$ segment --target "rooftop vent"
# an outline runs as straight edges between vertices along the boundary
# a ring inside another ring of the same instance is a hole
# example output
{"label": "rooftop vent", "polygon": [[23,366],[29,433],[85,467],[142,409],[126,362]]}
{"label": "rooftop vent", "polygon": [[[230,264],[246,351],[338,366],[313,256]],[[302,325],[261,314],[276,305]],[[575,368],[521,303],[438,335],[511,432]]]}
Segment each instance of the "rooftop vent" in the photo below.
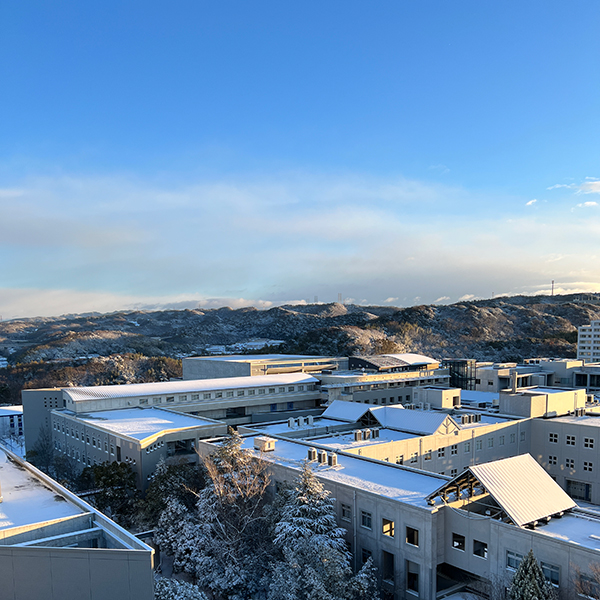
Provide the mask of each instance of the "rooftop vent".
{"label": "rooftop vent", "polygon": [[369,440],[371,437],[371,430],[367,428],[368,429],[364,429],[362,433],[364,441],[365,440]]}
{"label": "rooftop vent", "polygon": [[317,449],[313,447],[310,447],[308,450],[308,462],[317,460]]}
{"label": "rooftop vent", "polygon": [[352,433],[354,433],[354,440],[355,442],[362,441],[362,431],[360,430],[356,430]]}
{"label": "rooftop vent", "polygon": [[263,452],[275,451],[275,439],[263,436],[258,436],[254,438],[254,449]]}
{"label": "rooftop vent", "polygon": [[333,467],[337,466],[338,462],[338,458],[336,453],[331,453],[329,454],[328,455],[328,466]]}
{"label": "rooftop vent", "polygon": [[295,424],[295,419],[292,417],[291,416],[288,420],[288,427],[290,428],[294,428]]}
{"label": "rooftop vent", "polygon": [[318,462],[321,464],[323,464],[327,463],[327,451],[323,449],[320,449],[318,452]]}
{"label": "rooftop vent", "polygon": [[371,435],[372,439],[378,439],[379,437],[380,432],[379,428],[375,428],[371,430]]}
{"label": "rooftop vent", "polygon": [[307,424],[311,426],[314,424],[314,417],[311,415],[310,414],[307,418]]}

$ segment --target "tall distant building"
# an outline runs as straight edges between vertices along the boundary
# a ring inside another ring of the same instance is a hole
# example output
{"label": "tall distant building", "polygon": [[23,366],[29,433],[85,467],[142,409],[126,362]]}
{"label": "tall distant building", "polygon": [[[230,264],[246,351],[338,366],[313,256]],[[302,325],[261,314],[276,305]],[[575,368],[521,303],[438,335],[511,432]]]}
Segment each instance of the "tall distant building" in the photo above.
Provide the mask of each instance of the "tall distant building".
{"label": "tall distant building", "polygon": [[600,362],[600,320],[593,320],[590,325],[582,326],[578,328],[577,358],[582,360],[585,362]]}

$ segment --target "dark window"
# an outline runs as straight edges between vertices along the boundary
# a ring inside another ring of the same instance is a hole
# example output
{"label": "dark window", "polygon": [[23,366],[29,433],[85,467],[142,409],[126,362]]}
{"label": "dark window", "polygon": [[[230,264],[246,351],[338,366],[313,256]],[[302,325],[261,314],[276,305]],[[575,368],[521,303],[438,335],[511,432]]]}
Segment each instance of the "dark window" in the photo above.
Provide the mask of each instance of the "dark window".
{"label": "dark window", "polygon": [[362,564],[366,563],[368,559],[372,557],[372,552],[366,548],[362,548],[361,551],[361,558]]}
{"label": "dark window", "polygon": [[294,408],[294,402],[288,402],[287,405],[287,409],[289,410],[293,410]]}
{"label": "dark window", "polygon": [[277,404],[273,403],[271,404],[270,405],[270,411],[272,412],[276,412],[277,410]]}
{"label": "dark window", "polygon": [[361,511],[361,526],[365,528],[370,529],[372,528],[372,514],[369,512],[365,511]]}
{"label": "dark window", "polygon": [[473,540],[473,555],[481,557],[487,559],[488,548],[487,544],[478,540]]}
{"label": "dark window", "polygon": [[407,526],[406,529],[406,543],[415,546],[419,547],[419,532],[417,529]]}
{"label": "dark window", "polygon": [[406,589],[411,592],[419,594],[419,564],[406,560]]}
{"label": "dark window", "polygon": [[453,548],[463,551],[465,551],[465,536],[456,533],[452,533],[452,544]]}
{"label": "dark window", "polygon": [[382,551],[382,580],[393,583],[394,579],[394,554],[386,551]]}
{"label": "dark window", "polygon": [[341,516],[342,520],[349,521],[351,520],[352,512],[351,506],[346,504],[341,503]]}

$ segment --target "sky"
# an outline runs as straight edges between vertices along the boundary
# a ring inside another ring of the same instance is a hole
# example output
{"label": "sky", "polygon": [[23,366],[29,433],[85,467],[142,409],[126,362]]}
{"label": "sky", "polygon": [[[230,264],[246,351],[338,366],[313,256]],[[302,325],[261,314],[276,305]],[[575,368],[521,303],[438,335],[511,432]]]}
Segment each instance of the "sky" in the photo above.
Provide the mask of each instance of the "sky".
{"label": "sky", "polygon": [[153,1],[53,2],[6,0],[0,4],[0,314],[3,319],[129,309],[257,306],[263,308],[289,303],[338,301],[395,306],[453,302],[504,294],[549,293],[554,279],[556,292],[600,291],[600,4],[596,1],[391,1]]}

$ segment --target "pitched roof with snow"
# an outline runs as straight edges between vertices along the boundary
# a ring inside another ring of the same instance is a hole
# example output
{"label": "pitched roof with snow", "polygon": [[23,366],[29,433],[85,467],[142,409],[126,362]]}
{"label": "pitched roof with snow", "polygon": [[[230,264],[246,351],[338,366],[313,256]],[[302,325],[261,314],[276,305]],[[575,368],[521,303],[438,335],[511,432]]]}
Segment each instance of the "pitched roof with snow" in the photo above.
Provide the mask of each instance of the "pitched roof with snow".
{"label": "pitched roof with snow", "polygon": [[370,412],[375,417],[382,427],[424,435],[431,435],[436,433],[447,434],[459,429],[457,425],[451,417],[445,413],[434,411],[406,410],[400,405],[382,406],[371,407]]}
{"label": "pitched roof with snow", "polygon": [[496,502],[514,524],[521,526],[558,514],[578,506],[528,453],[517,456],[469,467],[462,473],[433,493],[429,498],[432,499],[444,491],[454,491],[470,473],[483,487]]}
{"label": "pitched roof with snow", "polygon": [[439,363],[439,361],[430,357],[422,355],[411,353],[404,353],[400,354],[385,354],[381,356],[393,358],[403,362],[408,365],[425,364]]}
{"label": "pitched roof with snow", "polygon": [[360,403],[338,400],[334,400],[327,408],[321,416],[324,418],[339,420],[353,423],[359,420],[364,414],[368,412],[371,407]]}

